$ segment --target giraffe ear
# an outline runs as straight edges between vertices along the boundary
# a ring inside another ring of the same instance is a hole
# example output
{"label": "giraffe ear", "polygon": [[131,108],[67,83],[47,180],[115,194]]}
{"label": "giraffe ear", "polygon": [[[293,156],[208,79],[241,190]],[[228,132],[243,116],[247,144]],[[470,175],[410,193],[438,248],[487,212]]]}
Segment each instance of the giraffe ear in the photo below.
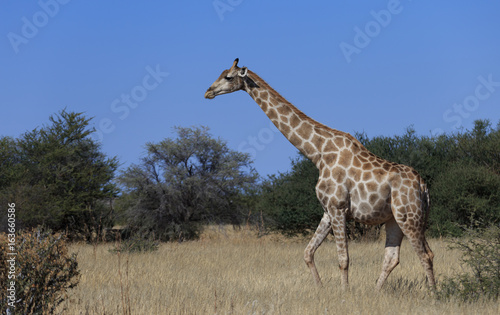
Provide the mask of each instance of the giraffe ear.
{"label": "giraffe ear", "polygon": [[246,77],[247,75],[248,70],[247,67],[245,67],[241,68],[238,72],[238,75],[241,77]]}

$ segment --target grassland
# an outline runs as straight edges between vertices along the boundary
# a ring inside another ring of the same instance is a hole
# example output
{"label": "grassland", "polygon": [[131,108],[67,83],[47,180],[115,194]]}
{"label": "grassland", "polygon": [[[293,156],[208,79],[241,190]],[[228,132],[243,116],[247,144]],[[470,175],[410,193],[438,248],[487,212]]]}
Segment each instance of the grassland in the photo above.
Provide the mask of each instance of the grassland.
{"label": "grassland", "polygon": [[[316,255],[317,266],[324,283],[324,288],[316,288],[311,276],[302,259],[307,239],[300,238],[288,239],[275,235],[258,238],[252,230],[234,231],[230,228],[208,228],[199,241],[162,244],[157,252],[117,255],[108,251],[112,244],[98,245],[95,249],[92,245],[74,244],[70,250],[77,252],[81,276],[80,284],[70,292],[63,305],[66,314],[128,314],[188,314],[500,314],[499,304],[492,302],[477,302],[473,304],[461,304],[456,301],[437,301],[426,288],[424,272],[408,243],[403,241],[401,253],[401,265],[394,270],[380,293],[375,292],[375,282],[379,274],[383,257],[383,241],[371,242],[351,242],[349,248],[351,258],[350,275],[350,291],[344,293],[340,287],[340,279],[334,243],[329,239],[321,246]],[[444,240],[430,240],[430,245],[435,254],[435,271],[438,281],[461,270],[460,253],[449,249]]]}

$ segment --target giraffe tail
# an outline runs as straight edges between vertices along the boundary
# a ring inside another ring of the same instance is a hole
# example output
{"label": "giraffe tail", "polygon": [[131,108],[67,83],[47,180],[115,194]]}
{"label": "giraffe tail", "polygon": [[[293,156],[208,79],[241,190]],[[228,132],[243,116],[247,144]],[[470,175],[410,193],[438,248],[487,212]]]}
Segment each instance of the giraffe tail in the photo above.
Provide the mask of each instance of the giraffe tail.
{"label": "giraffe tail", "polygon": [[422,204],[422,212],[423,210],[425,216],[425,220],[424,231],[426,230],[428,222],[430,210],[431,203],[430,205],[430,196],[429,191],[425,183],[421,183]]}

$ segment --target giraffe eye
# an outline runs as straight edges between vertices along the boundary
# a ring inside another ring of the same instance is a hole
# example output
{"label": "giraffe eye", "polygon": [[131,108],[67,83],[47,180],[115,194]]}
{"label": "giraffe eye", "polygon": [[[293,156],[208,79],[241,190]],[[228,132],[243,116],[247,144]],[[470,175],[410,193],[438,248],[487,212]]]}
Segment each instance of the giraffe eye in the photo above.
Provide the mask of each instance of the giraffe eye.
{"label": "giraffe eye", "polygon": [[227,81],[231,81],[235,78],[233,77],[225,76],[225,78]]}

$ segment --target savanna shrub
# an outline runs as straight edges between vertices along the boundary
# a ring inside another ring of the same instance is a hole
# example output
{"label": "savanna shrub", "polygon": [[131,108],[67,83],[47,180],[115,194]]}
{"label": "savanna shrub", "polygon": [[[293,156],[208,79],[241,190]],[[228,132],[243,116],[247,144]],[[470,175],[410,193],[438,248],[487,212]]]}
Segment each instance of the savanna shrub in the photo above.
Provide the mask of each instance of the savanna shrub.
{"label": "savanna shrub", "polygon": [[467,230],[466,237],[458,239],[452,241],[452,247],[459,249],[463,252],[463,261],[466,272],[459,274],[454,277],[445,279],[440,286],[438,297],[445,298],[456,297],[460,300],[468,302],[477,300],[482,298],[498,300],[500,293],[500,226],[492,226],[481,231]]}
{"label": "savanna shrub", "polygon": [[475,165],[470,163],[459,162],[453,164],[436,177],[431,192],[431,198],[432,208],[430,214],[431,227],[429,232],[433,236],[460,236],[463,230],[458,226],[464,226],[468,228],[484,228],[490,224],[500,224],[500,175],[488,167]]}
{"label": "savanna shrub", "polygon": [[155,240],[153,236],[145,237],[141,236],[138,234],[133,234],[131,237],[125,240],[119,240],[114,248],[109,250],[112,252],[152,252],[158,250],[159,246],[159,241]]}
{"label": "savanna shrub", "polygon": [[[38,228],[32,230],[17,233],[15,243],[15,279],[8,279],[7,274],[9,266],[7,260],[13,257],[7,255],[8,238],[5,233],[0,234],[0,278],[2,282],[0,289],[0,313],[5,314],[39,314],[54,313],[58,305],[64,300],[66,291],[76,286],[79,280],[79,273],[77,269],[76,254],[68,254],[65,234],[53,234],[49,231],[43,231]],[[15,288],[16,300],[15,307],[7,310],[9,306],[7,302],[7,281],[15,281]]]}

